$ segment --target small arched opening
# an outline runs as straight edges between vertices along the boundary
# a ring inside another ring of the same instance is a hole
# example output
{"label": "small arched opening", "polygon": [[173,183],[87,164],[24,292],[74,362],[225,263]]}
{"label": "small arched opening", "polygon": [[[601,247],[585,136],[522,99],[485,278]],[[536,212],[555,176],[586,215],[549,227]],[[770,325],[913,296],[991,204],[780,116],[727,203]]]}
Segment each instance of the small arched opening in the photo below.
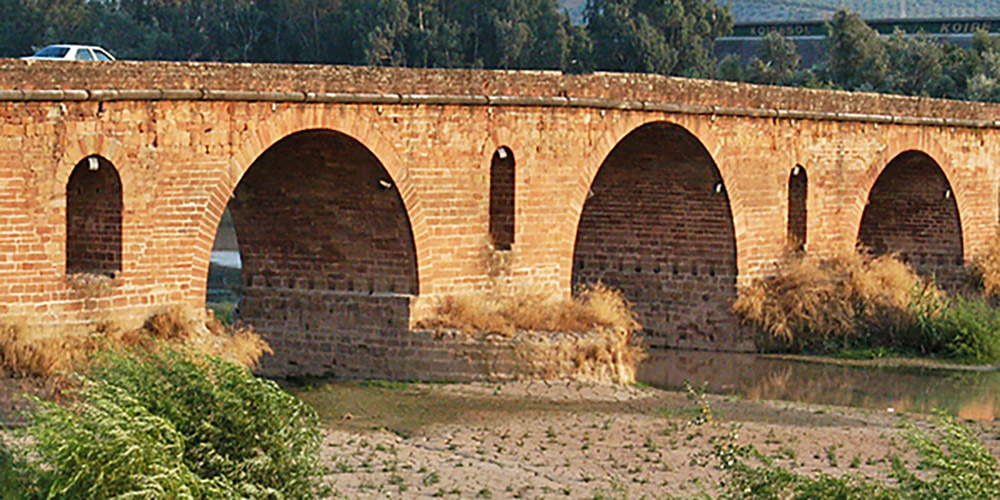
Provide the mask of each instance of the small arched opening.
{"label": "small arched opening", "polygon": [[807,209],[808,181],[806,169],[797,164],[791,171],[788,182],[787,242],[790,248],[796,251],[801,251],[805,249],[807,234]]}
{"label": "small arched opening", "polygon": [[489,231],[494,248],[498,250],[510,250],[514,242],[515,218],[515,170],[516,165],[513,153],[508,147],[502,146],[495,151],[491,159],[490,174],[489,223]]}
{"label": "small arched opening", "polygon": [[94,155],[83,159],[74,167],[66,186],[66,274],[86,273],[113,277],[122,270],[122,222],[123,198],[121,178],[112,163],[103,157]]}

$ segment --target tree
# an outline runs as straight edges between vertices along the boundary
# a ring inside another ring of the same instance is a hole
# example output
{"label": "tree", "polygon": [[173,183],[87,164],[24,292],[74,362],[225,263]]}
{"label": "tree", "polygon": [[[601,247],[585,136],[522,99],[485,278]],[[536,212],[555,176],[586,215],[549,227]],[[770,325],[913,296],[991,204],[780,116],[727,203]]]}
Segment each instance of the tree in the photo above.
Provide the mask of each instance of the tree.
{"label": "tree", "polygon": [[748,80],[757,83],[777,85],[793,85],[797,79],[801,58],[795,43],[787,39],[776,31],[770,31],[762,39],[756,55],[750,60]]}
{"label": "tree", "polygon": [[556,0],[409,0],[410,26],[407,54],[408,65],[424,67],[463,67],[509,69],[561,69],[566,66],[570,49],[570,36],[567,30],[568,18],[558,11]]}
{"label": "tree", "polygon": [[594,62],[597,69],[617,71],[648,72],[696,77],[707,77],[713,73],[715,62],[712,53],[715,38],[731,33],[733,20],[727,6],[721,6],[715,2],[704,0],[588,0],[583,14],[594,45]]}
{"label": "tree", "polygon": [[887,55],[892,64],[887,76],[885,91],[906,95],[941,97],[947,94],[953,83],[944,73],[945,50],[941,44],[928,39],[925,35],[908,36],[898,29],[887,42]]}
{"label": "tree", "polygon": [[329,12],[321,21],[322,31],[326,42],[322,46],[322,62],[378,66],[402,66],[406,63],[405,44],[409,28],[409,11],[405,0],[346,0],[337,8]]}
{"label": "tree", "polygon": [[4,13],[0,21],[0,56],[7,57],[15,57],[32,54],[34,47],[40,44],[42,35],[42,19],[36,12],[30,9],[20,0],[0,0],[0,12]]}
{"label": "tree", "polygon": [[842,9],[837,11],[828,27],[828,70],[833,83],[845,89],[875,91],[881,89],[885,86],[888,70],[888,56],[885,43],[877,32],[871,28],[855,13]]}

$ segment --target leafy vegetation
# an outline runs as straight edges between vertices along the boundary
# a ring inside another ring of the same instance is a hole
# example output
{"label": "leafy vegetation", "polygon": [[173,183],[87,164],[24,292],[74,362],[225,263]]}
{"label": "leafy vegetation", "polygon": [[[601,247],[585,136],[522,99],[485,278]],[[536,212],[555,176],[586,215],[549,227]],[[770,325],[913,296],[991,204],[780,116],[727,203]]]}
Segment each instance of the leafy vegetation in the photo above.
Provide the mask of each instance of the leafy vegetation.
{"label": "leafy vegetation", "polygon": [[[805,0],[764,5],[751,1],[735,3],[736,18],[745,19],[747,5],[758,12],[780,9],[794,17],[806,12],[823,12],[808,18],[829,19],[829,35],[824,59],[814,67],[803,67],[795,45],[777,34],[767,35],[754,58],[745,64],[734,55],[717,62],[713,54],[714,39],[731,33],[734,18],[729,6],[712,0],[588,0],[579,8],[581,25],[574,22],[556,0],[491,0],[487,2],[431,0],[299,0],[292,2],[260,2],[248,0],[195,1],[79,0],[0,0],[5,16],[0,22],[0,54],[17,57],[49,43],[83,42],[101,44],[127,59],[319,63],[419,67],[511,69],[546,69],[580,72],[596,70],[642,72],[786,85],[883,92],[910,95],[1000,101],[1000,42],[981,32],[969,50],[921,35],[881,37],[861,19],[883,17],[866,2],[846,3],[863,14],[844,9],[841,1]],[[985,11],[967,8],[955,3],[912,0],[906,5],[914,12],[939,12],[943,15],[983,15]]]}
{"label": "leafy vegetation", "polygon": [[[934,427],[927,431],[909,422],[903,423],[905,441],[919,458],[915,473],[899,455],[889,455],[890,467],[885,481],[850,474],[835,476],[819,472],[813,475],[800,474],[777,464],[774,458],[763,453],[753,444],[738,443],[739,425],[724,424],[714,418],[714,411],[705,398],[704,392],[685,382],[688,398],[698,402],[700,413],[688,425],[721,428],[726,432],[713,434],[709,440],[711,448],[695,455],[693,461],[701,465],[713,465],[727,473],[721,481],[719,500],[839,499],[846,500],[930,500],[945,499],[968,500],[1000,497],[1000,462],[983,446],[975,432],[945,413],[938,412]],[[835,446],[825,449],[831,466],[836,467]],[[852,463],[861,462],[857,455]]]}
{"label": "leafy vegetation", "polygon": [[592,59],[593,66],[600,69],[618,71],[683,75],[695,77],[712,73],[714,65],[712,50],[715,38],[727,35],[732,30],[732,18],[727,10],[715,3],[695,0],[649,2],[630,0],[589,0],[584,11],[588,32],[595,48]]}
{"label": "leafy vegetation", "polygon": [[887,482],[853,475],[834,476],[821,473],[811,477],[788,470],[761,453],[752,445],[737,445],[733,431],[716,439],[711,454],[718,467],[728,472],[722,486],[721,499],[732,500],[810,499],[817,498],[846,499],[924,500],[945,499],[968,500],[988,498],[1000,498],[1000,463],[982,444],[972,431],[945,414],[939,414],[935,430],[926,431],[906,422],[906,441],[920,458],[917,468],[922,472],[918,475],[896,456],[892,458]]}
{"label": "leafy vegetation", "polygon": [[[919,277],[907,266],[890,255],[878,257],[855,253],[824,259],[799,254],[791,255],[779,264],[774,275],[757,281],[743,288],[733,310],[761,332],[766,349],[841,354],[850,357],[882,357],[890,353],[945,357],[969,362],[984,363],[1000,361],[1000,311],[989,299],[976,293],[947,295]],[[996,279],[991,272],[980,270],[980,281]]]}
{"label": "leafy vegetation", "polygon": [[28,430],[32,440],[11,452],[0,447],[0,492],[22,498],[314,498],[322,492],[317,450],[321,437],[315,412],[271,382],[254,377],[245,367],[215,357],[173,350],[108,354],[89,371],[70,405],[41,401]]}

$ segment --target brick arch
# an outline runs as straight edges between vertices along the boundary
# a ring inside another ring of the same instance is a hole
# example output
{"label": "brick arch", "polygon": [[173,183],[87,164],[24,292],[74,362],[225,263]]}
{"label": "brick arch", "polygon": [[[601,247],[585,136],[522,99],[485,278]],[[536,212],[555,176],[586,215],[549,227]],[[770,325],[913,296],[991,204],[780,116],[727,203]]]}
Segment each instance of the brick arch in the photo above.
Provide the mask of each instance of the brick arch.
{"label": "brick arch", "polygon": [[806,248],[808,233],[808,170],[800,164],[796,164],[789,172],[786,196],[787,201],[786,220],[786,243],[795,250],[802,250]]}
{"label": "brick arch", "polygon": [[935,159],[923,151],[912,149],[898,153],[886,164],[870,187],[856,237],[857,244],[876,254],[897,253],[902,260],[911,264],[915,270],[926,276],[936,276],[938,282],[948,287],[959,285],[962,278],[962,265],[964,261],[964,233],[955,191],[944,170]]}
{"label": "brick arch", "polygon": [[965,182],[958,172],[962,166],[953,164],[948,149],[944,148],[933,136],[924,133],[917,137],[912,137],[908,134],[893,135],[887,138],[886,144],[870,162],[859,183],[855,198],[854,209],[850,214],[850,228],[856,228],[854,238],[856,242],[864,210],[871,190],[880,176],[892,161],[901,155],[910,151],[921,152],[930,158],[941,171],[953,192],[953,197],[958,209],[963,239],[963,246],[968,249],[970,245],[968,238],[970,234],[969,217],[970,210],[966,208],[975,195],[972,188],[979,181],[973,178]]}
{"label": "brick arch", "polygon": [[[627,136],[634,131],[644,126],[658,123],[673,124],[693,135],[712,159],[726,189],[736,235],[748,234],[748,226],[743,207],[743,194],[738,182],[738,177],[732,170],[736,168],[716,156],[721,152],[727,151],[720,134],[706,133],[700,129],[707,128],[712,131],[716,127],[703,117],[690,115],[673,116],[668,119],[650,119],[644,115],[634,114],[632,120],[619,120],[609,126],[608,130],[599,136],[594,145],[593,151],[587,155],[583,165],[568,208],[567,218],[572,225],[570,239],[574,240],[578,223],[591,186],[605,160],[614,148]],[[747,263],[737,236],[737,266],[740,275],[748,274],[745,269]]]}
{"label": "brick arch", "polygon": [[[517,173],[523,170],[523,166],[531,164],[535,150],[535,145],[525,141],[525,137],[514,130],[506,129],[495,129],[490,131],[480,148],[480,165],[488,181],[484,191],[490,194],[492,168],[494,155],[500,148],[506,148],[511,152],[514,159],[514,165],[513,208],[514,212],[513,231],[513,241],[515,245],[521,238],[520,232],[526,227],[518,219],[517,209],[523,203],[517,198],[525,196],[524,176]],[[488,198],[485,207],[487,234],[487,239],[492,241],[494,236],[490,231],[490,203]]]}
{"label": "brick arch", "polygon": [[591,180],[578,218],[573,256],[573,284],[601,282],[621,290],[634,306],[651,344],[658,345],[701,348],[732,344],[738,333],[738,325],[730,310],[735,295],[738,271],[736,232],[730,199],[721,173],[714,159],[700,139],[681,125],[665,121],[653,121],[638,126],[622,137],[608,153]]}
{"label": "brick arch", "polygon": [[516,220],[516,206],[517,156],[509,146],[501,145],[490,154],[488,198],[489,202],[489,220],[488,227],[492,246],[497,250],[510,250],[516,241],[516,230],[519,225]]}
{"label": "brick arch", "polygon": [[103,158],[114,165],[121,179],[124,197],[129,197],[132,186],[131,169],[121,167],[128,164],[128,149],[117,139],[101,135],[92,135],[76,141],[69,141],[66,145],[63,153],[57,165],[55,175],[56,184],[59,188],[58,197],[64,194],[63,190],[73,170],[79,162],[90,156],[97,156]]}
{"label": "brick arch", "polygon": [[326,130],[342,134],[358,142],[372,154],[388,175],[401,198],[411,229],[415,245],[418,295],[431,275],[427,227],[419,194],[406,166],[392,144],[372,123],[368,115],[376,112],[374,107],[357,108],[344,106],[332,110],[328,107],[321,110],[294,107],[275,113],[271,119],[258,123],[240,142],[232,155],[229,169],[224,178],[211,192],[198,232],[199,248],[193,271],[196,286],[191,287],[199,295],[192,300],[203,300],[211,250],[222,215],[238,184],[255,161],[269,149],[283,139],[298,133],[313,130]]}
{"label": "brick arch", "polygon": [[374,339],[396,334],[409,326],[412,299],[420,292],[414,230],[403,197],[408,188],[393,178],[379,157],[360,140],[341,131],[328,128],[307,128],[282,137],[262,152],[243,172],[229,205],[238,238],[243,265],[243,295],[240,307],[241,317],[265,335],[276,354],[266,362],[267,369],[279,372],[292,369],[309,355],[309,364],[322,372],[344,363],[351,350]]}

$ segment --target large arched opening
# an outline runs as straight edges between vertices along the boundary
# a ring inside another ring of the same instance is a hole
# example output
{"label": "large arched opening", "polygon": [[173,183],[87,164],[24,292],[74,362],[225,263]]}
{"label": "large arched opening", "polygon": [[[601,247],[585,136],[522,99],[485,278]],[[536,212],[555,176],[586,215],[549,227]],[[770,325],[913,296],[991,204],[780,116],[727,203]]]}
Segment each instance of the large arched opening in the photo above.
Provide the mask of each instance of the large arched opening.
{"label": "large arched opening", "polygon": [[103,157],[94,155],[83,159],[72,170],[66,186],[66,274],[85,273],[113,277],[122,270],[122,226],[123,194],[120,176],[113,164]]}
{"label": "large arched opening", "polygon": [[730,309],[736,294],[737,265],[735,232],[728,194],[715,162],[699,140],[681,126],[665,122],[656,122],[639,127],[620,140],[601,165],[592,184],[580,218],[574,251],[573,284],[577,285],[600,282],[622,290],[636,310],[651,345],[708,348],[732,347],[739,329]]}
{"label": "large arched opening", "polygon": [[399,190],[381,162],[368,148],[350,136],[330,130],[311,130],[291,134],[272,145],[254,161],[240,180],[227,207],[233,230],[227,229],[225,215],[218,231],[209,281],[209,300],[213,295],[213,285],[227,284],[218,264],[224,260],[241,269],[237,316],[265,335],[276,353],[268,368],[281,363],[306,366],[309,372],[333,371],[343,358],[377,337],[408,327],[410,302],[418,290],[416,251],[410,221]]}
{"label": "large arched opening", "polygon": [[962,268],[964,261],[962,229],[957,204],[947,177],[934,159],[921,151],[907,151],[896,156],[883,170],[872,187],[862,217],[857,240],[859,246],[877,255],[895,253],[922,275],[935,278],[939,284],[947,288],[958,285],[963,278]]}

